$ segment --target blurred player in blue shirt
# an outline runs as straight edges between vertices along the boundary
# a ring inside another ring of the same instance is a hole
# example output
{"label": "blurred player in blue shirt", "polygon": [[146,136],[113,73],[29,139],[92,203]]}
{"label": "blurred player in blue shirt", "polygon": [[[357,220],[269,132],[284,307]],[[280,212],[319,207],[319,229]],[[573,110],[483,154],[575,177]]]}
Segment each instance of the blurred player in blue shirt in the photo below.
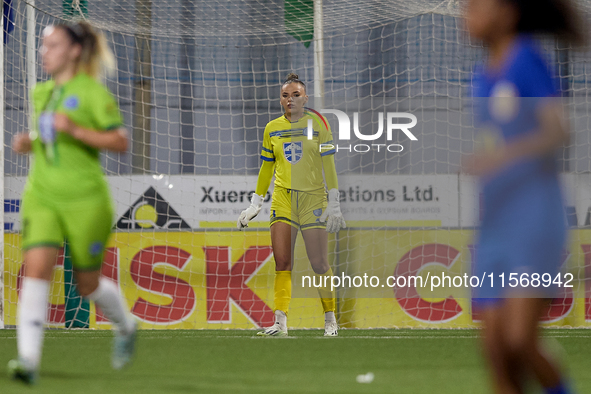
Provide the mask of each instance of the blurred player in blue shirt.
{"label": "blurred player in blue shirt", "polygon": [[[472,37],[483,42],[488,51],[487,62],[475,71],[473,83],[474,106],[480,133],[480,147],[464,166],[467,171],[479,177],[484,211],[475,254],[474,274],[479,276],[493,274],[494,281],[487,280],[482,288],[475,289],[475,303],[482,315],[485,352],[493,371],[496,393],[524,393],[525,378],[533,375],[549,394],[570,393],[556,363],[545,354],[538,340],[538,323],[555,292],[567,230],[558,173],[557,153],[568,140],[568,130],[564,120],[555,82],[539,47],[532,34],[548,34],[577,44],[583,41],[582,28],[568,2],[557,0],[469,0],[466,9],[466,25]],[[529,285],[510,287],[508,283],[511,274],[528,277]],[[500,275],[504,275],[504,288],[501,284]]]}

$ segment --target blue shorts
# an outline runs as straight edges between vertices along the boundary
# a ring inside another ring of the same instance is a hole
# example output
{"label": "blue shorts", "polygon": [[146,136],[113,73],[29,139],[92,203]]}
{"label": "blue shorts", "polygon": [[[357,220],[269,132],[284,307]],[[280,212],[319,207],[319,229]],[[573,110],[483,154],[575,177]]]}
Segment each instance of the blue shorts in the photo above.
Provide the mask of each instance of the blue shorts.
{"label": "blue shorts", "polygon": [[[473,298],[483,298],[482,303],[490,305],[491,300],[512,297],[529,297],[552,298],[557,294],[558,286],[552,282],[561,269],[567,232],[564,211],[561,204],[540,197],[524,201],[509,201],[491,215],[487,215],[483,221],[476,246],[472,274],[485,279],[481,287],[473,288]],[[548,286],[544,285],[542,278],[548,279],[552,278]],[[518,278],[517,282],[514,280],[510,282],[510,278]],[[494,275],[491,283],[490,274]],[[509,283],[518,285],[513,287]],[[521,278],[527,279],[522,282]]]}

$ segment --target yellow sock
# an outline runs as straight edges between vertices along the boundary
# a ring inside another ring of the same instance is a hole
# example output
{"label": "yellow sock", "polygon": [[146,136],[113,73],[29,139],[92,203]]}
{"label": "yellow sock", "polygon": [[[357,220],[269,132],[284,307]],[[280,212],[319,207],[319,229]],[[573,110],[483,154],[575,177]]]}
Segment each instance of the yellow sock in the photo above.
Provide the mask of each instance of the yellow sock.
{"label": "yellow sock", "polygon": [[274,288],[274,293],[275,310],[279,310],[283,311],[287,316],[291,297],[292,284],[291,275],[291,271],[276,271],[275,277]]}
{"label": "yellow sock", "polygon": [[[335,292],[333,289],[331,292],[331,282],[329,278],[326,282],[327,286],[318,288],[318,292],[320,297],[324,312],[335,312],[336,309]],[[318,276],[321,278],[328,276],[330,277],[333,276],[333,272],[331,268],[323,274]],[[324,284],[324,278],[322,283]]]}

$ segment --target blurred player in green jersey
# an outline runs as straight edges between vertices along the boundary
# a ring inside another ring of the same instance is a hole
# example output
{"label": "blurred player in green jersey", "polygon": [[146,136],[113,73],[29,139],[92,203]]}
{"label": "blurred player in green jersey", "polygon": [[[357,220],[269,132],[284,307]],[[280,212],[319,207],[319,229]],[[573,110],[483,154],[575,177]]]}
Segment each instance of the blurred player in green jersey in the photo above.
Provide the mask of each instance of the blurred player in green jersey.
{"label": "blurred player in green jersey", "polygon": [[21,154],[32,153],[31,168],[22,199],[22,229],[25,270],[19,297],[17,337],[18,359],[11,361],[8,366],[10,376],[26,383],[34,383],[39,369],[50,282],[58,253],[65,238],[69,242],[77,287],[81,295],[95,302],[114,325],[116,334],[112,362],[114,368],[119,369],[129,362],[134,348],[136,324],[129,313],[116,284],[99,275],[104,251],[111,230],[114,211],[108,186],[99,161],[100,148],[122,153],[128,149],[128,139],[116,101],[99,79],[103,71],[113,66],[113,57],[102,34],[83,21],[75,24],[48,26],[43,32],[41,52],[43,68],[52,77],[49,81],[37,84],[31,92],[34,110],[34,122],[31,132],[15,135],[12,149]]}

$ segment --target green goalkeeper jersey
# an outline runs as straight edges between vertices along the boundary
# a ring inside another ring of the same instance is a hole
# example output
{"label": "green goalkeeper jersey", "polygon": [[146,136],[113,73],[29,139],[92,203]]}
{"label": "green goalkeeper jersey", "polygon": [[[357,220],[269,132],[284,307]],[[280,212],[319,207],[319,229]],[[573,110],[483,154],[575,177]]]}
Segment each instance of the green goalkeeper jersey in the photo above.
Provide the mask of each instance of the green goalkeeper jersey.
{"label": "green goalkeeper jersey", "polygon": [[31,135],[33,156],[26,191],[38,194],[56,203],[76,200],[108,191],[107,184],[102,171],[99,156],[99,150],[87,145],[67,134],[53,128],[53,117],[55,113],[65,113],[77,126],[87,129],[102,132],[118,128],[122,125],[122,118],[115,99],[103,84],[84,73],[79,73],[59,87],[53,80],[37,84],[32,91],[34,115],[34,127]]}

